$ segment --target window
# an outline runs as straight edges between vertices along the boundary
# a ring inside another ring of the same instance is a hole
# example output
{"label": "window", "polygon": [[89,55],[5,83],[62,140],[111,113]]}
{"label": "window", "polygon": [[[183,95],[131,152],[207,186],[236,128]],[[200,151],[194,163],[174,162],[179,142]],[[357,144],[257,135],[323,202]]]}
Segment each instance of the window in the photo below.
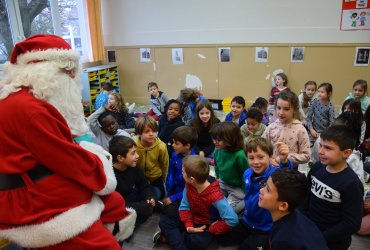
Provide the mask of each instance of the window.
{"label": "window", "polygon": [[86,4],[85,0],[20,0],[16,1],[10,0],[0,0],[0,65],[9,59],[10,54],[14,46],[14,44],[32,35],[41,33],[54,34],[61,36],[70,44],[72,48],[80,52],[82,62],[88,61],[91,56],[91,48],[88,33],[87,16],[85,11]]}

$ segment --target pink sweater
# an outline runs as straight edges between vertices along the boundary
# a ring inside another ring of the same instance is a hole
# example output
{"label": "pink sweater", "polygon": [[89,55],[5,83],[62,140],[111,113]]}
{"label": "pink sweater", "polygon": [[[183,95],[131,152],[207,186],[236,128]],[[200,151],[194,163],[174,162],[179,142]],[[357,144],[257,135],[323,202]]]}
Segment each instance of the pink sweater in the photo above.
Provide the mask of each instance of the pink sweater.
{"label": "pink sweater", "polygon": [[310,158],[310,143],[307,131],[299,120],[294,119],[292,123],[286,124],[281,123],[280,120],[277,120],[268,126],[264,132],[262,137],[270,141],[274,146],[273,157],[274,159],[279,155],[277,149],[275,145],[278,142],[283,142],[288,145],[290,152],[288,158],[291,161],[296,164],[307,163]]}

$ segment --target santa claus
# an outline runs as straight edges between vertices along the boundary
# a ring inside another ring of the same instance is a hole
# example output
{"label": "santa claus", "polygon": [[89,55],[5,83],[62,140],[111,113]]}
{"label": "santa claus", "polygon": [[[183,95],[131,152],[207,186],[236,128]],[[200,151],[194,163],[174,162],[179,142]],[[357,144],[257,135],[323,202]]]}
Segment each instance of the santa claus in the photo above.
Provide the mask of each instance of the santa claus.
{"label": "santa claus", "polygon": [[87,130],[81,103],[81,84],[78,79],[79,53],[72,50],[69,44],[56,35],[35,35],[17,44],[12,52],[10,60],[4,67],[5,76],[0,83],[0,114],[1,120],[0,139],[0,205],[0,236],[23,247],[42,249],[121,249],[115,237],[104,225],[108,224],[118,239],[125,239],[132,234],[136,217],[135,211],[125,209],[125,203],[121,196],[115,192],[116,180],[112,169],[111,156],[99,146],[86,142],[74,143],[74,137],[85,134]]}

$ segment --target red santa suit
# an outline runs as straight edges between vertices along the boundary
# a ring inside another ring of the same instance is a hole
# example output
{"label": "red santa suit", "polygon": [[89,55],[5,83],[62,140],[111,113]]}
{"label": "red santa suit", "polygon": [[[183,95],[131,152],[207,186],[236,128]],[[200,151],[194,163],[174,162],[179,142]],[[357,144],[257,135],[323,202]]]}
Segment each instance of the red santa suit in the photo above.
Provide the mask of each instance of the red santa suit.
{"label": "red santa suit", "polygon": [[[119,220],[121,228],[126,227],[125,232],[121,232],[120,239],[129,237],[133,230],[136,216],[133,210],[127,211],[123,199],[118,193],[114,192],[116,184],[111,162],[110,155],[99,146],[83,142],[79,145],[74,143],[70,129],[61,113],[53,106],[45,101],[35,98],[28,87],[19,87],[19,91],[12,93],[0,101],[0,115],[1,119],[0,140],[0,177],[7,179],[10,174],[16,174],[20,176],[24,184],[18,187],[0,187],[0,236],[25,247],[44,249],[122,249],[110,231],[102,223],[110,223],[111,227]],[[74,56],[68,44],[61,38],[51,35],[38,35],[27,39],[21,43],[29,42],[32,48],[41,43],[41,50],[55,49],[69,56]],[[25,53],[24,48],[29,48],[24,44],[14,48],[11,60],[17,60],[15,55]],[[39,178],[34,179],[31,173],[36,167],[43,169],[44,174]],[[42,57],[30,56],[31,62],[47,60],[42,53],[35,52]],[[4,87],[0,85],[0,94]]]}

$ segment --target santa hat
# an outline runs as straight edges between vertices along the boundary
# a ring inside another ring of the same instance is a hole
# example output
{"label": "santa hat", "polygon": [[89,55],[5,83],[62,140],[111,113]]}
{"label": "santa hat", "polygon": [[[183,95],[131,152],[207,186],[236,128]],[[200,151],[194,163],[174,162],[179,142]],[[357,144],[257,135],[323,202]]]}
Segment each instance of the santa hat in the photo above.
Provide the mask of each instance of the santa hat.
{"label": "santa hat", "polygon": [[77,51],[73,51],[70,46],[65,40],[58,36],[49,34],[39,34],[30,37],[16,44],[11,54],[10,63],[19,65],[47,61],[79,61],[79,54]]}

